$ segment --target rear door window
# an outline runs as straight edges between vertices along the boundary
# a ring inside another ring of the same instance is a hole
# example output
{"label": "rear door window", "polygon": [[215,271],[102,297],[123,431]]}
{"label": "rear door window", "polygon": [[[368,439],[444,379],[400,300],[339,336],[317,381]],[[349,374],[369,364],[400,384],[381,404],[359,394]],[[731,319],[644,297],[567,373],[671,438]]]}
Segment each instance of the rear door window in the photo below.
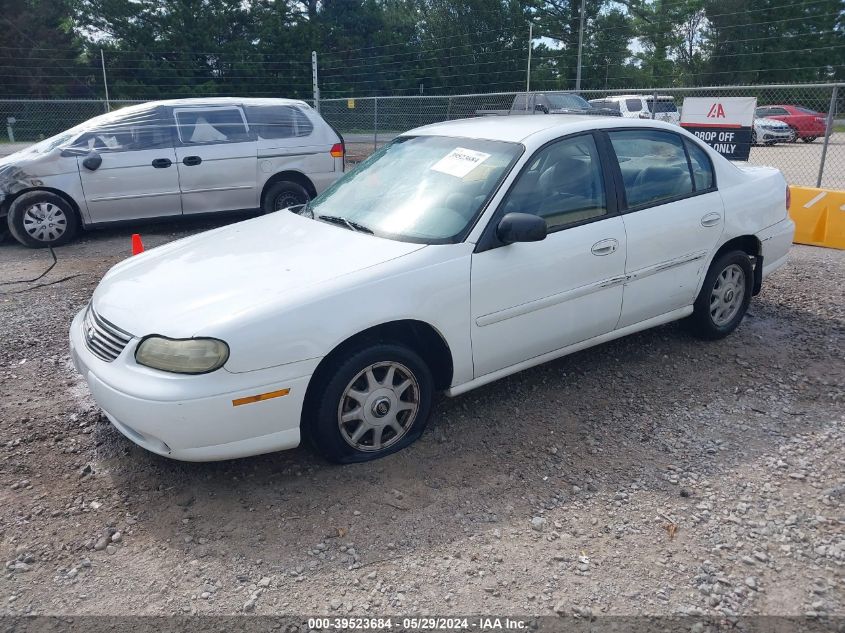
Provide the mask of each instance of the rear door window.
{"label": "rear door window", "polygon": [[702,191],[714,188],[715,182],[712,163],[704,150],[697,144],[687,139],[683,140],[689,155],[694,185],[696,191]]}
{"label": "rear door window", "polygon": [[239,107],[217,107],[213,108],[202,108],[180,109],[174,110],[179,138],[182,143],[195,144],[241,142],[250,140],[250,135],[243,113]]}
{"label": "rear door window", "polygon": [[693,185],[682,139],[674,133],[651,129],[613,131],[608,134],[621,170],[628,207],[653,206],[672,199],[689,194],[693,191]]}

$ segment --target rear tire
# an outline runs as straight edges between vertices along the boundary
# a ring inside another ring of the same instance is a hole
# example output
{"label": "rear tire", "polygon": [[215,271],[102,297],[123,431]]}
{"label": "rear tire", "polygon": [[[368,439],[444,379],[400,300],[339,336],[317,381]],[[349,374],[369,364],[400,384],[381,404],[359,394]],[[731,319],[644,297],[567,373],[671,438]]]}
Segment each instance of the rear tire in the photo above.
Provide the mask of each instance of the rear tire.
{"label": "rear tire", "polygon": [[809,136],[811,137],[803,137],[801,140],[805,143],[811,143],[815,141],[817,137]]}
{"label": "rear tire", "polygon": [[77,213],[68,201],[58,195],[45,191],[33,191],[21,195],[12,202],[7,219],[10,232],[17,241],[30,248],[43,248],[49,246],[58,246],[69,242],[78,232],[80,223]]}
{"label": "rear tire", "polygon": [[701,290],[694,304],[694,311],[688,321],[692,333],[702,339],[713,340],[723,338],[735,330],[743,319],[751,299],[753,287],[753,271],[748,254],[742,251],[731,251],[722,255],[711,264],[706,276]]}
{"label": "rear tire", "polygon": [[434,385],[429,368],[417,353],[401,344],[379,343],[352,352],[314,378],[315,384],[310,387],[302,422],[303,431],[312,446],[329,461],[337,463],[353,463],[374,460],[394,453],[416,441],[426,427],[431,408]]}
{"label": "rear tire", "polygon": [[295,182],[289,181],[280,181],[271,185],[264,194],[262,201],[262,213],[266,214],[281,210],[289,207],[306,204],[310,201],[311,197],[308,191],[301,185]]}

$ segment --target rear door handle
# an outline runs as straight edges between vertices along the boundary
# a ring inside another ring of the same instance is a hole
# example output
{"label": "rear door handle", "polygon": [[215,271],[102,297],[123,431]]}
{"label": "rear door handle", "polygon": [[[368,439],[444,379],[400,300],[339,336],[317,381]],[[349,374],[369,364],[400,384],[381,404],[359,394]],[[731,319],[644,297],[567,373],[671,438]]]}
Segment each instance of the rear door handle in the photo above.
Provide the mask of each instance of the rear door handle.
{"label": "rear door handle", "polygon": [[710,227],[715,226],[719,224],[721,220],[722,215],[716,212],[712,212],[705,215],[701,218],[701,225],[704,227]]}
{"label": "rear door handle", "polygon": [[202,160],[200,156],[188,156],[183,159],[183,164],[187,166],[195,166],[201,164]]}
{"label": "rear door handle", "polygon": [[172,165],[172,161],[167,158],[159,158],[152,160],[152,166],[155,168],[167,168]]}
{"label": "rear door handle", "polygon": [[612,238],[608,238],[600,241],[594,244],[591,249],[592,254],[598,256],[605,256],[615,252],[618,247],[618,241]]}

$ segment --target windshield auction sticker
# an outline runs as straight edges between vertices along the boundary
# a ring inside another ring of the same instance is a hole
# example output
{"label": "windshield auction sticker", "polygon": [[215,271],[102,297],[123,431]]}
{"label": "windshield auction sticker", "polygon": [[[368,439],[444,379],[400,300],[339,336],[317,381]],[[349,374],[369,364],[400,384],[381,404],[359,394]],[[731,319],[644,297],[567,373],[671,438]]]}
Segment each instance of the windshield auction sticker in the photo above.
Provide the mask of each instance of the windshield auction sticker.
{"label": "windshield auction sticker", "polygon": [[464,177],[490,157],[490,154],[459,147],[457,147],[446,156],[433,165],[429,169],[460,178]]}
{"label": "windshield auction sticker", "polygon": [[680,125],[699,138],[728,159],[745,161],[749,159],[752,137],[752,130],[756,106],[756,97],[689,97],[684,99],[682,107]]}

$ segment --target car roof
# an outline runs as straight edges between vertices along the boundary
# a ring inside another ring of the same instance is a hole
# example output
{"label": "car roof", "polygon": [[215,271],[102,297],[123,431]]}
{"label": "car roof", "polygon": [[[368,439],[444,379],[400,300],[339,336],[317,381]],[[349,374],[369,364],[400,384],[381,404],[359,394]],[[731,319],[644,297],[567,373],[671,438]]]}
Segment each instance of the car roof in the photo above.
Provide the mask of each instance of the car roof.
{"label": "car roof", "polygon": [[418,136],[423,135],[461,137],[512,142],[522,142],[536,135],[544,136],[552,132],[559,135],[601,128],[624,127],[650,127],[677,130],[677,126],[653,120],[643,120],[596,115],[552,114],[535,115],[520,115],[490,116],[463,119],[432,124],[405,132],[402,136]]}
{"label": "car roof", "polygon": [[[601,99],[611,100],[615,100],[632,98],[649,99],[653,99],[655,95],[651,94],[625,94],[621,95],[609,95]],[[657,95],[657,100],[674,100],[674,96],[668,95]]]}
{"label": "car roof", "polygon": [[208,97],[206,98],[194,98],[174,99],[149,102],[145,105],[189,106],[228,105],[309,105],[305,102],[300,100],[281,98],[252,98],[230,97]]}

